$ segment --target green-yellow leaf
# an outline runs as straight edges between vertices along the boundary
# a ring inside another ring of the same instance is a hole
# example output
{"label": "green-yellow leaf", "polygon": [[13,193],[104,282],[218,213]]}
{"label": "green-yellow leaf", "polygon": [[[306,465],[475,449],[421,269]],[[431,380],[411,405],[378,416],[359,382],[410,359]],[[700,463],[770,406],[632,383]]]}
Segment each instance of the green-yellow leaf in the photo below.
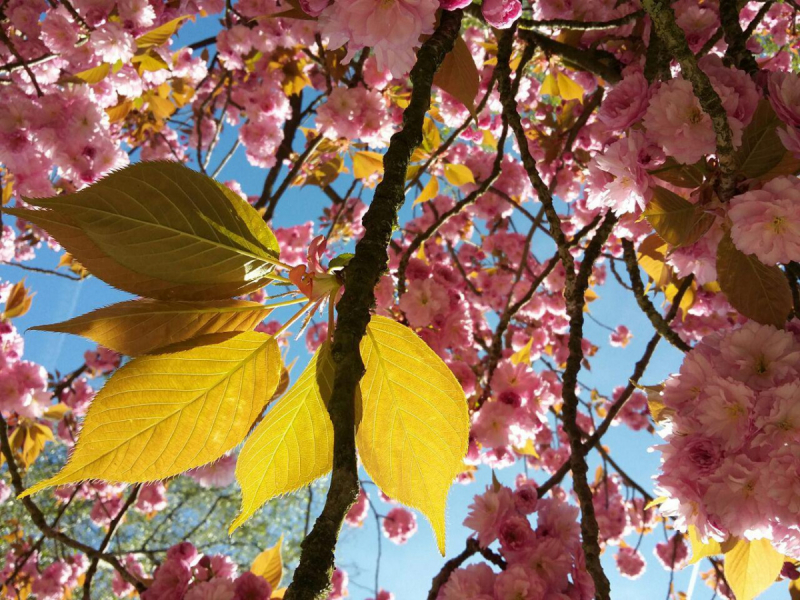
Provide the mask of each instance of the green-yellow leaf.
{"label": "green-yellow leaf", "polygon": [[263,333],[247,332],[231,337],[220,336],[221,341],[169,354],[141,357],[133,360],[114,373],[91,404],[74,450],[66,466],[56,475],[26,490],[22,496],[27,496],[49,487],[92,479],[131,483],[160,480],[216,460],[241,442],[277,387],[281,371],[280,351],[274,338]]}
{"label": "green-yellow leaf", "polygon": [[431,176],[418,197],[413,204],[414,206],[428,201],[436,197],[439,192],[439,185],[438,180],[435,176]]}
{"label": "green-yellow leaf", "polygon": [[773,548],[769,540],[765,539],[750,541],[741,539],[725,554],[724,573],[727,581],[736,596],[737,600],[751,600],[755,598],[768,588],[780,574],[785,558]]}
{"label": "green-yellow leaf", "polygon": [[330,471],[333,458],[333,429],[326,406],[332,388],[334,367],[327,342],[321,346],[297,381],[266,415],[243,446],[236,465],[236,476],[242,490],[242,505],[240,513],[230,526],[231,533],[250,518],[263,504],[273,498],[302,488]]}
{"label": "green-yellow leaf", "polygon": [[739,168],[744,175],[749,178],[756,178],[768,172],[780,163],[786,151],[777,134],[777,128],[781,123],[767,99],[761,99],[751,121],[745,129],[742,136],[742,141],[736,156]]}
{"label": "green-yellow leaf", "polygon": [[276,545],[260,553],[254,560],[249,571],[269,581],[271,589],[276,590],[280,584],[282,578],[283,566],[281,551],[283,536],[281,536]]}
{"label": "green-yellow leaf", "polygon": [[353,154],[353,173],[356,178],[360,179],[364,179],[369,177],[376,173],[383,173],[383,155],[375,152],[365,151],[360,151]]}
{"label": "green-yellow leaf", "polygon": [[[119,170],[79,192],[46,199],[27,199],[30,203],[56,212],[56,217],[67,219],[79,227],[101,251],[127,269],[148,277],[194,286],[239,285],[268,279],[279,254],[277,241],[256,210],[226,187],[203,175],[174,162],[143,162]],[[73,252],[77,259],[91,271],[91,267]]]}
{"label": "green-yellow leaf", "polygon": [[718,280],[722,291],[732,306],[743,315],[757,322],[783,327],[792,308],[792,296],[788,281],[782,271],[777,266],[768,266],[761,263],[755,255],[747,255],[737,249],[728,233],[720,241],[717,253],[717,264]]}
{"label": "green-yellow leaf", "polygon": [[461,102],[473,115],[475,111],[475,100],[479,90],[480,76],[471,52],[462,38],[457,38],[453,48],[445,57],[441,66],[434,76],[434,84]]}
{"label": "green-yellow leaf", "polygon": [[455,477],[463,470],[469,432],[469,421],[466,398],[458,381],[438,355],[410,329],[388,318],[373,316],[360,345],[366,372],[360,384],[362,400],[362,416],[356,439],[360,457],[368,474],[384,493],[404,504],[420,511],[429,519],[436,535],[440,552],[445,555],[445,509],[448,492]]}
{"label": "green-yellow leaf", "polygon": [[169,302],[146,299],[138,299],[102,308],[64,322],[31,328],[36,330],[69,333],[85,337],[123,354],[134,356],[150,353],[161,348],[210,334],[225,333],[238,333],[253,330],[272,310],[259,303],[233,299],[199,302]]}
{"label": "green-yellow leaf", "polygon": [[182,21],[189,17],[187,16],[182,16],[165,23],[154,29],[136,38],[136,44],[139,49],[149,48],[155,46],[160,46],[168,41],[176,32]]}
{"label": "green-yellow leaf", "polygon": [[531,359],[531,352],[533,341],[533,337],[531,337],[525,346],[516,352],[510,357],[511,361],[514,365],[523,364],[530,365]]}
{"label": "green-yellow leaf", "polygon": [[558,88],[559,94],[563,100],[577,100],[582,101],[585,92],[584,88],[563,73],[559,72],[557,76]]}
{"label": "green-yellow leaf", "polygon": [[644,211],[643,215],[663,240],[675,246],[683,246],[692,244],[705,234],[714,222],[715,217],[678,195],[660,186],[655,186],[652,198]]}
{"label": "green-yellow leaf", "polygon": [[248,282],[241,282],[228,284],[192,285],[181,284],[143,275],[128,269],[109,257],[64,213],[47,210],[34,210],[18,208],[3,208],[3,211],[30,222],[40,227],[57,240],[62,247],[94,276],[119,289],[140,296],[168,300],[184,300],[223,299],[252,292],[264,286],[269,279],[260,279]]}
{"label": "green-yellow leaf", "polygon": [[444,174],[447,181],[458,188],[469,183],[475,183],[475,179],[473,173],[466,165],[456,164],[446,164],[444,167]]}

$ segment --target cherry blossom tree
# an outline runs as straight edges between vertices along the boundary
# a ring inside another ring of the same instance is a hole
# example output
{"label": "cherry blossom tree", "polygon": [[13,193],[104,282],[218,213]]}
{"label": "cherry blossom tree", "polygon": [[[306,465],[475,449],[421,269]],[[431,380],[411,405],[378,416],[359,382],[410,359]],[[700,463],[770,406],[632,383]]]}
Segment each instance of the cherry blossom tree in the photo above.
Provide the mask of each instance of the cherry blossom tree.
{"label": "cherry blossom tree", "polygon": [[[4,537],[0,590],[8,598],[127,597],[198,600],[340,599],[348,595],[349,576],[336,553],[340,532],[374,519],[382,541],[402,546],[421,529],[431,528],[442,557],[428,600],[608,600],[619,577],[647,581],[649,567],[670,572],[668,598],[686,597],[671,575],[691,563],[715,596],[751,600],[773,585],[800,598],[800,60],[796,1],[600,0],[0,0],[0,182],[2,186],[0,361],[0,520]],[[100,282],[130,295],[123,301],[35,329],[87,338],[92,346],[50,372],[26,354],[22,321],[37,301],[34,281],[67,280],[76,287]],[[636,481],[606,434],[615,426],[647,440],[662,463],[651,481]],[[648,339],[633,368],[618,362],[609,390],[584,382],[598,351],[625,347],[634,339]],[[649,324],[636,330],[622,313],[614,323],[599,322],[591,311],[606,296],[631,298]],[[467,539],[445,539],[447,495],[453,484],[476,487],[468,509],[448,507],[448,518],[470,529]],[[667,346],[682,364],[663,381],[648,373],[657,348]],[[379,551],[371,600],[407,597],[381,586]],[[651,558],[642,551],[642,538],[661,535]],[[486,489],[474,480],[490,470]]]}

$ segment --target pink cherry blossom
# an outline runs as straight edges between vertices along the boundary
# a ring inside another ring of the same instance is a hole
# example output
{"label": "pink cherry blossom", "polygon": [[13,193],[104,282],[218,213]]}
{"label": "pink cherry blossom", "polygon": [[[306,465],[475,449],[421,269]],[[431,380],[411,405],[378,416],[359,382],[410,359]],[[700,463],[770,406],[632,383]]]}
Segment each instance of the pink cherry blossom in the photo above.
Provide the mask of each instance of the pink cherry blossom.
{"label": "pink cherry blossom", "polygon": [[636,580],[644,574],[646,568],[646,564],[643,555],[636,549],[628,546],[620,548],[614,558],[621,575],[629,579]]}
{"label": "pink cherry blossom", "polygon": [[416,516],[410,511],[401,507],[394,507],[386,516],[383,520],[382,526],[384,534],[391,541],[399,545],[405,544],[417,531]]}

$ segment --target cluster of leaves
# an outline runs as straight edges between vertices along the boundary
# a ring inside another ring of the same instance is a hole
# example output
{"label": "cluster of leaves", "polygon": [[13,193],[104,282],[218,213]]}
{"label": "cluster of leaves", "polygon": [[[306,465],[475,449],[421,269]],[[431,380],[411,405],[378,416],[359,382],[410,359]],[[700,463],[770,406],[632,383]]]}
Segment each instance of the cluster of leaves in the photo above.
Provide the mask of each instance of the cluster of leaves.
{"label": "cluster of leaves", "polygon": [[[49,487],[93,479],[129,483],[161,480],[217,460],[247,438],[235,470],[243,492],[242,512],[230,527],[232,532],[269,499],[298,489],[331,471],[334,432],[326,409],[336,368],[326,341],[299,378],[259,423],[264,409],[285,389],[288,382],[275,336],[253,331],[275,306],[228,298],[258,289],[271,281],[288,281],[275,270],[283,268],[276,239],[255,209],[215,181],[175,163],[140,163],[114,173],[82,191],[49,199],[30,199],[40,210],[16,208],[7,212],[35,223],[53,235],[89,272],[120,289],[146,297],[103,308],[63,323],[44,326],[39,329],[81,335],[133,358],[112,375],[90,406],[74,451],[62,472],[25,490],[24,497]],[[429,516],[444,554],[444,513],[449,486],[462,468],[469,428],[467,407],[461,386],[441,359],[408,328],[384,317],[373,317],[360,349],[366,368],[358,404],[358,448],[367,472],[385,493]]]}

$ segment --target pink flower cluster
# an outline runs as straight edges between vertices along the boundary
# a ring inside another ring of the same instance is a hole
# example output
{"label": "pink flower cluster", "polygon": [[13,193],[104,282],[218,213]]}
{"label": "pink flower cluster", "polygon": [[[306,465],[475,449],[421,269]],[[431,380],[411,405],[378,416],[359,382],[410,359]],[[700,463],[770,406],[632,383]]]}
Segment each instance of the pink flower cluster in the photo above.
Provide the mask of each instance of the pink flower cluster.
{"label": "pink flower cluster", "polygon": [[50,406],[52,395],[48,390],[47,372],[43,367],[32,362],[21,360],[24,346],[22,337],[18,334],[16,329],[9,321],[0,322],[0,412],[6,417],[13,413],[19,416],[34,419],[40,418]]}
{"label": "pink flower cluster", "polygon": [[[71,592],[78,584],[81,577],[89,567],[89,560],[82,554],[72,555],[45,566],[39,563],[39,552],[32,552],[20,569],[17,577],[30,583],[30,593],[38,600],[61,600]],[[0,578],[6,581],[16,568],[21,557],[26,555],[31,549],[26,547],[21,555],[15,554],[13,550],[5,554],[5,563],[0,570]]]}
{"label": "pink flower cluster", "polygon": [[178,600],[270,600],[272,593],[271,586],[267,580],[248,571],[239,575],[237,566],[227,557],[220,555],[200,555],[190,542],[182,542],[168,550],[165,561],[155,571],[153,582],[141,596],[143,600],[164,600],[168,598]]}
{"label": "pink flower cluster", "polygon": [[[594,597],[594,585],[585,567],[578,520],[578,509],[558,498],[536,499],[536,488],[531,481],[522,481],[515,491],[498,484],[490,487],[482,494],[476,496],[464,525],[476,531],[479,544],[485,547],[499,539],[501,554],[507,564],[506,569],[497,575],[488,565],[481,563],[456,570],[439,592],[438,600],[461,600],[465,598],[479,598],[489,600],[514,600],[518,598],[572,598],[576,600],[589,600]],[[534,514],[537,522],[535,528],[531,523],[530,518]]]}
{"label": "pink flower cluster", "polygon": [[800,557],[800,526],[796,518],[800,503],[800,328],[795,321],[787,331],[749,321],[735,330],[709,335],[687,355],[679,373],[666,381],[662,397],[668,419],[663,432],[666,443],[657,447],[662,456],[662,469],[656,481],[668,500],[662,505],[662,512],[677,517],[676,525],[682,530],[693,524],[701,537],[723,540],[729,536],[770,539],[779,551],[793,557]]}

